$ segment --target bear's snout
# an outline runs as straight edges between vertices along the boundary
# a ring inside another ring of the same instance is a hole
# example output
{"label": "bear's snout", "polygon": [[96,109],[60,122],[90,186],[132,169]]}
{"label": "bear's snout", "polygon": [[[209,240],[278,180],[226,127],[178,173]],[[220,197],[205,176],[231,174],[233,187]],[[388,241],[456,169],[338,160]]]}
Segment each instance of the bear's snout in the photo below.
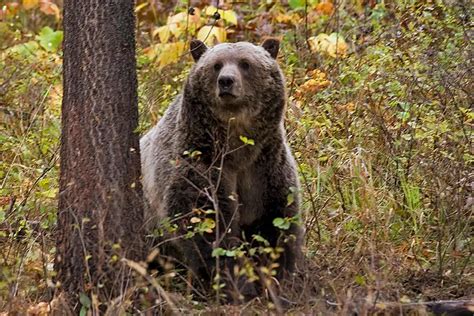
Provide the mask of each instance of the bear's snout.
{"label": "bear's snout", "polygon": [[225,64],[221,70],[217,78],[217,95],[226,102],[228,102],[233,99],[238,98],[240,95],[241,83],[241,79],[238,67],[232,64]]}
{"label": "bear's snout", "polygon": [[221,92],[230,92],[232,89],[235,79],[233,76],[220,76],[218,80],[218,82],[219,88]]}

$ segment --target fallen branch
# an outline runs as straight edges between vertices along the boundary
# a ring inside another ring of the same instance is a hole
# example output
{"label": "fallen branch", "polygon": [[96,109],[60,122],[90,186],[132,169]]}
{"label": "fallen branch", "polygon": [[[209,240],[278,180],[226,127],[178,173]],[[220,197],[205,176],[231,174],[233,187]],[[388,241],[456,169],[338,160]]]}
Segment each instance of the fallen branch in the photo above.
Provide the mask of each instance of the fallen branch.
{"label": "fallen branch", "polygon": [[416,309],[423,308],[428,311],[436,315],[464,316],[470,316],[474,315],[474,300],[442,300],[440,301],[419,302],[413,303],[403,303],[381,302],[376,304],[374,308],[374,312],[386,311],[384,312],[394,311],[396,310],[405,312]]}

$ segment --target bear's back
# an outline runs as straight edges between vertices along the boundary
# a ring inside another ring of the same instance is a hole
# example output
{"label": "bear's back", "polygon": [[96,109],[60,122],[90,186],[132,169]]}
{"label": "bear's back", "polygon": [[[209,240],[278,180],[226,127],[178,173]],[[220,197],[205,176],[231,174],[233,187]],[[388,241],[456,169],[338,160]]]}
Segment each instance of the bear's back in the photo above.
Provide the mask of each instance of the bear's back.
{"label": "bear's back", "polygon": [[[177,150],[178,122],[179,109],[181,105],[181,96],[177,96],[179,97],[169,106],[164,115],[157,124],[140,139],[141,160],[142,172],[142,179],[144,195],[147,205],[145,213],[145,220],[154,222],[156,218],[160,219],[167,216],[166,212],[163,208],[163,200],[166,189],[166,185],[174,176],[172,161],[176,159]],[[152,227],[156,223],[150,223]]]}

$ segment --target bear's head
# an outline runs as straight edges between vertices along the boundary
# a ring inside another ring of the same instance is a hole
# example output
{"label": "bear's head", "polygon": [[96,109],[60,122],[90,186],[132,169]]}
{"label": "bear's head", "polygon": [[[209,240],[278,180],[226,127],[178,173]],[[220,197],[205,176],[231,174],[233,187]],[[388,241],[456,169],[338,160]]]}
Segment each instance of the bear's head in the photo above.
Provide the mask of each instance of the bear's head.
{"label": "bear's head", "polygon": [[280,115],[283,110],[285,101],[284,78],[276,60],[279,48],[279,41],[275,39],[268,39],[260,46],[245,42],[219,44],[209,49],[202,41],[196,40],[191,41],[191,53],[196,63],[189,76],[184,93],[197,103],[210,109],[213,114],[220,120],[226,122],[231,118],[248,120],[250,118],[259,116],[263,111],[267,113],[272,112],[276,116]]}

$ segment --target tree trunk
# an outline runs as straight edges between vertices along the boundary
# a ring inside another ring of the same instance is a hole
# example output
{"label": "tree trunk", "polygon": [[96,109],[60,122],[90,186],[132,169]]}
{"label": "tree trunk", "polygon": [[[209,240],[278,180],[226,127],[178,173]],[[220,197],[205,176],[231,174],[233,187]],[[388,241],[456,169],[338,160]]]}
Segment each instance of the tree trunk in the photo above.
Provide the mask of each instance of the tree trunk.
{"label": "tree trunk", "polygon": [[55,267],[61,290],[74,305],[80,293],[96,294],[101,302],[116,296],[126,288],[129,272],[119,260],[123,257],[134,260],[141,259],[143,255],[143,206],[140,176],[139,137],[136,131],[138,121],[135,37],[134,0],[64,0],[64,54],[62,119],[61,164],[56,260]]}

